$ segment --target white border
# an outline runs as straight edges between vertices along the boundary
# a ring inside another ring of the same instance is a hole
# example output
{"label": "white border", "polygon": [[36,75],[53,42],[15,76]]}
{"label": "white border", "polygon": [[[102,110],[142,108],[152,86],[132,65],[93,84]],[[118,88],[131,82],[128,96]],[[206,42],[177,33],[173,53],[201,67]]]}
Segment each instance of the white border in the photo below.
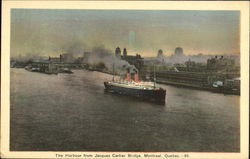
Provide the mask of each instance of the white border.
{"label": "white border", "polygon": [[[10,55],[10,8],[24,8],[69,9],[126,9],[157,10],[161,9],[168,10],[239,10],[241,13],[241,34],[240,38],[241,44],[241,94],[240,107],[241,147],[241,153],[180,153],[176,152],[170,153],[154,153],[157,154],[175,154],[181,156],[185,154],[189,154],[190,158],[197,158],[201,159],[210,158],[216,158],[239,159],[248,158],[248,150],[249,114],[249,40],[249,2],[243,1],[213,1],[215,2],[207,1],[166,1],[168,2],[160,1],[108,1],[54,1],[3,1],[2,10],[2,41],[1,54],[1,91],[1,157],[10,158],[60,158],[55,156],[58,154],[83,154],[84,152],[49,152],[9,152],[9,115],[10,111],[9,102],[9,75],[10,67],[9,63]],[[96,154],[96,152],[87,152],[84,154]],[[98,154],[106,154],[101,152]],[[115,154],[110,152],[107,154]],[[133,153],[137,155],[141,153]],[[120,154],[127,154],[121,152]],[[176,157],[181,158],[183,157]]]}

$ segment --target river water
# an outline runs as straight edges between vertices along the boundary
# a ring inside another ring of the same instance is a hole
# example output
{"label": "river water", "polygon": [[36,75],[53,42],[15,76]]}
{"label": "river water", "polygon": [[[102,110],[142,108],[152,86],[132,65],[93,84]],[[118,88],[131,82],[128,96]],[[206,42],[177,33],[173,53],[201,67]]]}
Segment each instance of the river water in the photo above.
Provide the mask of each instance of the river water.
{"label": "river water", "polygon": [[240,106],[239,102],[240,96],[227,95],[192,89],[180,88],[167,85],[158,85],[167,89],[165,105],[159,105],[125,96],[122,96],[104,92],[103,82],[111,78],[111,76],[100,72],[92,72],[84,70],[75,70],[73,74],[67,74],[49,75],[40,73],[30,72],[23,69],[17,69],[11,68],[10,78],[10,150],[20,151],[115,151],[172,152],[240,152],[240,130],[239,117]]}

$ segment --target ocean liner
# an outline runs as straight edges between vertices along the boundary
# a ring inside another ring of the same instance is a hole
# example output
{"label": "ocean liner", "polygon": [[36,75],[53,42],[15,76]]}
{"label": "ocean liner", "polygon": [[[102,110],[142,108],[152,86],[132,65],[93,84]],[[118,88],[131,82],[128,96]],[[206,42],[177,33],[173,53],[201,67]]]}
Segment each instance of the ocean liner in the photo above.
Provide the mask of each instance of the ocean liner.
{"label": "ocean liner", "polygon": [[128,72],[126,75],[126,77],[118,80],[115,80],[113,75],[113,79],[110,81],[106,81],[104,82],[105,90],[109,92],[125,95],[131,96],[159,103],[163,104],[164,103],[165,103],[166,90],[162,88],[158,87],[156,87],[155,80],[155,75],[154,78],[154,82],[144,82],[139,80],[139,77],[138,72],[132,74]]}

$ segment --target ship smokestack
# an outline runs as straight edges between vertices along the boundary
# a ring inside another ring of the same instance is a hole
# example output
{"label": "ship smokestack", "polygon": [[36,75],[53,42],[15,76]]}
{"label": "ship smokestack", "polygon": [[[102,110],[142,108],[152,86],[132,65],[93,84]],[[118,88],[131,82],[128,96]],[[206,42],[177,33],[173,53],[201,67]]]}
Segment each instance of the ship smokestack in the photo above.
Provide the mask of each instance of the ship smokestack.
{"label": "ship smokestack", "polygon": [[124,80],[131,81],[131,77],[130,73],[127,73],[126,75],[126,79]]}
{"label": "ship smokestack", "polygon": [[134,75],[134,81],[138,83],[139,81],[140,83],[139,78],[139,74],[137,73],[135,74]]}

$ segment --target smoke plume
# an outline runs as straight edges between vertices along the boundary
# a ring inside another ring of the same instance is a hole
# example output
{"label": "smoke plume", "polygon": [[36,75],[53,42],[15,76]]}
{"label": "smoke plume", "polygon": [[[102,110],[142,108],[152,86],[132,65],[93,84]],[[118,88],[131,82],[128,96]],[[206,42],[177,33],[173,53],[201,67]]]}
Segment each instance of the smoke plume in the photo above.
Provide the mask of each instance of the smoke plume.
{"label": "smoke plume", "polygon": [[86,46],[83,42],[79,41],[74,41],[74,42],[66,44],[62,47],[63,54],[64,53],[72,54],[74,58],[75,57],[82,57],[83,55],[84,50],[85,52]]}
{"label": "smoke plume", "polygon": [[100,63],[104,63],[107,69],[111,72],[113,71],[113,67],[116,74],[118,74],[122,75],[128,73],[126,72],[134,73],[138,72],[138,71],[134,65],[130,65],[127,61],[120,59],[114,56],[114,55],[111,50],[106,49],[102,46],[97,47],[93,48],[91,53],[89,57],[87,62],[92,65],[96,65]]}

